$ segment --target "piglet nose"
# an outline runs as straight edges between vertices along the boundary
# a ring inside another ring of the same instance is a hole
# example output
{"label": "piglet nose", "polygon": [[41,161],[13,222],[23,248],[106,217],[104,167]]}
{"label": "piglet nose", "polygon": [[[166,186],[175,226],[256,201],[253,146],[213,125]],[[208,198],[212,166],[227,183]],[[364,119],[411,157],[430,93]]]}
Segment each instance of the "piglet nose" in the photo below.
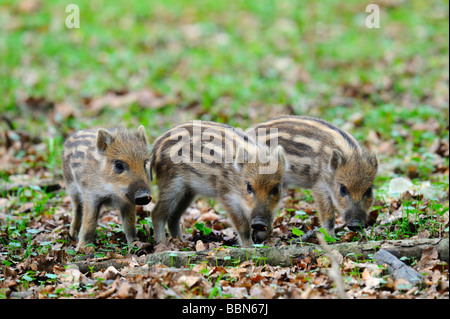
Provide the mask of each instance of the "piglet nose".
{"label": "piglet nose", "polygon": [[138,190],[135,195],[134,201],[136,205],[147,205],[152,200],[152,196],[151,198],[149,191],[142,189],[140,190]]}
{"label": "piglet nose", "polygon": [[357,219],[353,219],[350,223],[347,224],[347,227],[352,231],[358,231],[364,228],[364,223]]}
{"label": "piglet nose", "polygon": [[251,225],[252,229],[256,231],[264,231],[268,230],[268,223],[266,219],[261,217],[257,217],[253,219]]}

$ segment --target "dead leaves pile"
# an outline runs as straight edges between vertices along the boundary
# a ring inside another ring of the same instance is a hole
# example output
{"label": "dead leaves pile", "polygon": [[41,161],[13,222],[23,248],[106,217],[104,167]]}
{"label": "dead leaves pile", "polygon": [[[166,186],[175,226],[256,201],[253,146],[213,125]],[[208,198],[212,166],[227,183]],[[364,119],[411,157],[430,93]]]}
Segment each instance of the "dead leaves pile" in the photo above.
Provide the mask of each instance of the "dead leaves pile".
{"label": "dead leaves pile", "polygon": [[[31,283],[27,290],[18,291],[14,290],[15,280],[9,279],[1,282],[0,289],[6,288],[8,298],[110,298],[115,299],[170,298],[183,299],[206,298],[271,299],[276,298],[289,299],[338,298],[334,283],[326,273],[330,263],[326,256],[316,260],[309,257],[299,260],[290,267],[263,265],[258,266],[252,261],[245,261],[234,267],[213,266],[205,263],[193,265],[189,268],[174,268],[161,265],[148,266],[142,263],[143,259],[132,256],[122,260],[123,268],[119,269],[112,266],[96,271],[83,272],[75,265],[65,268],[54,264],[52,272],[39,272],[36,281],[41,278],[41,284]],[[402,279],[395,280],[387,274],[385,269],[369,262],[360,262],[340,256],[340,268],[344,281],[346,293],[349,298],[383,299],[394,298],[404,299],[417,298],[448,298],[448,264],[439,261],[435,250],[431,249],[424,252],[422,257],[414,268],[424,273],[425,289],[410,286]],[[4,271],[5,275],[12,276],[10,268],[6,267]],[[52,274],[53,278],[50,284],[47,274]]]}
{"label": "dead leaves pile", "polygon": [[[8,129],[2,129],[2,122],[7,123],[10,121],[6,118],[0,117],[0,166],[5,173],[10,175],[10,179],[18,181],[22,178],[30,178],[31,175],[35,178],[41,178],[50,177],[49,172],[45,169],[47,146],[40,138],[31,136],[27,131],[13,130],[8,124]],[[24,162],[29,163],[29,165],[23,165]]]}
{"label": "dead leaves pile", "polygon": [[[33,230],[28,237],[17,238],[6,228],[0,233],[1,245],[0,295],[10,298],[235,298],[339,298],[329,272],[331,261],[327,256],[316,258],[307,255],[292,258],[291,266],[273,266],[252,260],[241,262],[232,267],[223,267],[211,263],[192,264],[180,269],[161,265],[150,266],[145,263],[145,254],[163,251],[210,251],[212,260],[217,249],[236,239],[236,234],[222,213],[219,206],[212,206],[211,202],[201,199],[188,209],[181,221],[185,235],[184,240],[172,239],[163,244],[153,245],[147,241],[152,229],[147,224],[139,234],[140,241],[134,244],[140,248],[129,253],[118,250],[125,240],[120,228],[119,212],[108,210],[102,212],[99,221],[101,230],[97,231],[96,252],[103,252],[103,256],[93,255],[75,255],[70,253],[77,243],[68,237],[68,226],[71,221],[68,198],[64,196],[56,206],[50,202],[47,208],[58,206],[52,215],[42,214],[33,218],[28,227]],[[425,250],[421,259],[415,263],[414,269],[424,275],[425,288],[411,287],[401,280],[396,280],[382,267],[368,261],[363,261],[336,253],[347,296],[351,298],[448,298],[448,264],[440,261],[435,250]],[[292,190],[287,195],[286,202],[292,209],[283,209],[274,224],[274,234],[265,245],[277,247],[290,244],[295,237],[291,228],[296,227],[307,232],[318,223],[314,205],[299,199],[299,195]],[[27,258],[10,263],[15,257],[7,257],[11,244],[19,241],[16,254],[30,253]],[[2,199],[8,210],[14,210],[22,214],[31,213],[35,207],[19,207]],[[146,221],[154,203],[137,211],[138,221]],[[212,229],[211,233],[206,235],[195,228],[197,221]],[[341,241],[352,241],[356,233],[350,232],[341,237]],[[6,214],[1,216],[2,226],[6,223]],[[401,205],[403,199],[399,199],[391,205]],[[107,249],[108,245],[115,245],[115,250]],[[316,242],[312,236],[308,241]]]}

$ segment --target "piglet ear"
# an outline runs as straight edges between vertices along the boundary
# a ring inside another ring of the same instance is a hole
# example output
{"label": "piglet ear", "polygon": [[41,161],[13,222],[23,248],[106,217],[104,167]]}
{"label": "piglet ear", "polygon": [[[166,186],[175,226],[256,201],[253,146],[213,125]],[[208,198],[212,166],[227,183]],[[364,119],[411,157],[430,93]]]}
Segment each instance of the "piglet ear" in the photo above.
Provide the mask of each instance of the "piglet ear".
{"label": "piglet ear", "polygon": [[376,171],[378,168],[378,163],[377,152],[374,150],[370,155],[368,158],[368,160],[369,164],[373,166]]}
{"label": "piglet ear", "polygon": [[277,148],[277,152],[279,167],[284,167],[285,171],[288,169],[289,165],[287,161],[286,154],[285,156],[284,148],[280,145],[279,144]]}
{"label": "piglet ear", "polygon": [[99,129],[97,133],[97,149],[101,152],[105,151],[111,144],[114,140],[113,136],[106,130],[104,129]]}
{"label": "piglet ear", "polygon": [[143,139],[146,143],[146,138],[145,129],[143,125],[140,125],[138,128],[136,135],[137,137]]}
{"label": "piglet ear", "polygon": [[333,172],[338,168],[345,163],[345,160],[341,152],[335,149],[333,149],[332,152],[329,162],[328,169],[332,172]]}

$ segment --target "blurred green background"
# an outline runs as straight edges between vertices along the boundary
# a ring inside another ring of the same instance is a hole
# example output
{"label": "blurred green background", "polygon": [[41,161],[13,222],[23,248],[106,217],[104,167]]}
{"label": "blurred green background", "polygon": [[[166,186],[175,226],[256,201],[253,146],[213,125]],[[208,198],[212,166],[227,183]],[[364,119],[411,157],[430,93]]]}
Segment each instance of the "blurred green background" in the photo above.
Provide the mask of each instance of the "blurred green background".
{"label": "blurred green background", "polygon": [[[42,171],[60,176],[61,172],[59,158],[63,140],[72,130],[90,127],[121,125],[132,128],[144,123],[151,141],[174,125],[192,119],[215,120],[244,128],[279,114],[295,114],[322,117],[348,130],[370,149],[377,149],[385,171],[384,176],[404,174],[414,178],[427,179],[439,169],[448,175],[449,30],[448,1],[299,1],[289,0],[227,1],[181,0],[147,1],[85,1],[1,0],[0,5],[0,146],[8,150],[7,144],[26,135],[41,142],[43,147],[30,152],[25,146],[3,155],[1,173],[6,179],[15,174],[36,174]],[[80,12],[80,29],[69,29],[65,26],[66,6],[71,3],[78,4]],[[371,3],[379,4],[381,28],[366,28],[366,6]],[[440,168],[436,164],[436,146],[442,154]]]}

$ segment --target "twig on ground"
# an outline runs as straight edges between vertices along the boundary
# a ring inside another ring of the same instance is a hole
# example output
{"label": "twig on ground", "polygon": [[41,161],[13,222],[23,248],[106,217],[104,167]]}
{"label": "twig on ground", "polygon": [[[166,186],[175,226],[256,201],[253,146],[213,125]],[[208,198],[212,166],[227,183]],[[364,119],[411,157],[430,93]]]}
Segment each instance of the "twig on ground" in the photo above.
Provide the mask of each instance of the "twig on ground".
{"label": "twig on ground", "polygon": [[329,257],[331,261],[331,267],[328,271],[328,274],[335,284],[338,295],[341,299],[349,299],[345,291],[343,280],[340,271],[339,264],[336,259],[331,248],[327,244],[322,233],[318,232],[317,231],[316,236],[321,246]]}

